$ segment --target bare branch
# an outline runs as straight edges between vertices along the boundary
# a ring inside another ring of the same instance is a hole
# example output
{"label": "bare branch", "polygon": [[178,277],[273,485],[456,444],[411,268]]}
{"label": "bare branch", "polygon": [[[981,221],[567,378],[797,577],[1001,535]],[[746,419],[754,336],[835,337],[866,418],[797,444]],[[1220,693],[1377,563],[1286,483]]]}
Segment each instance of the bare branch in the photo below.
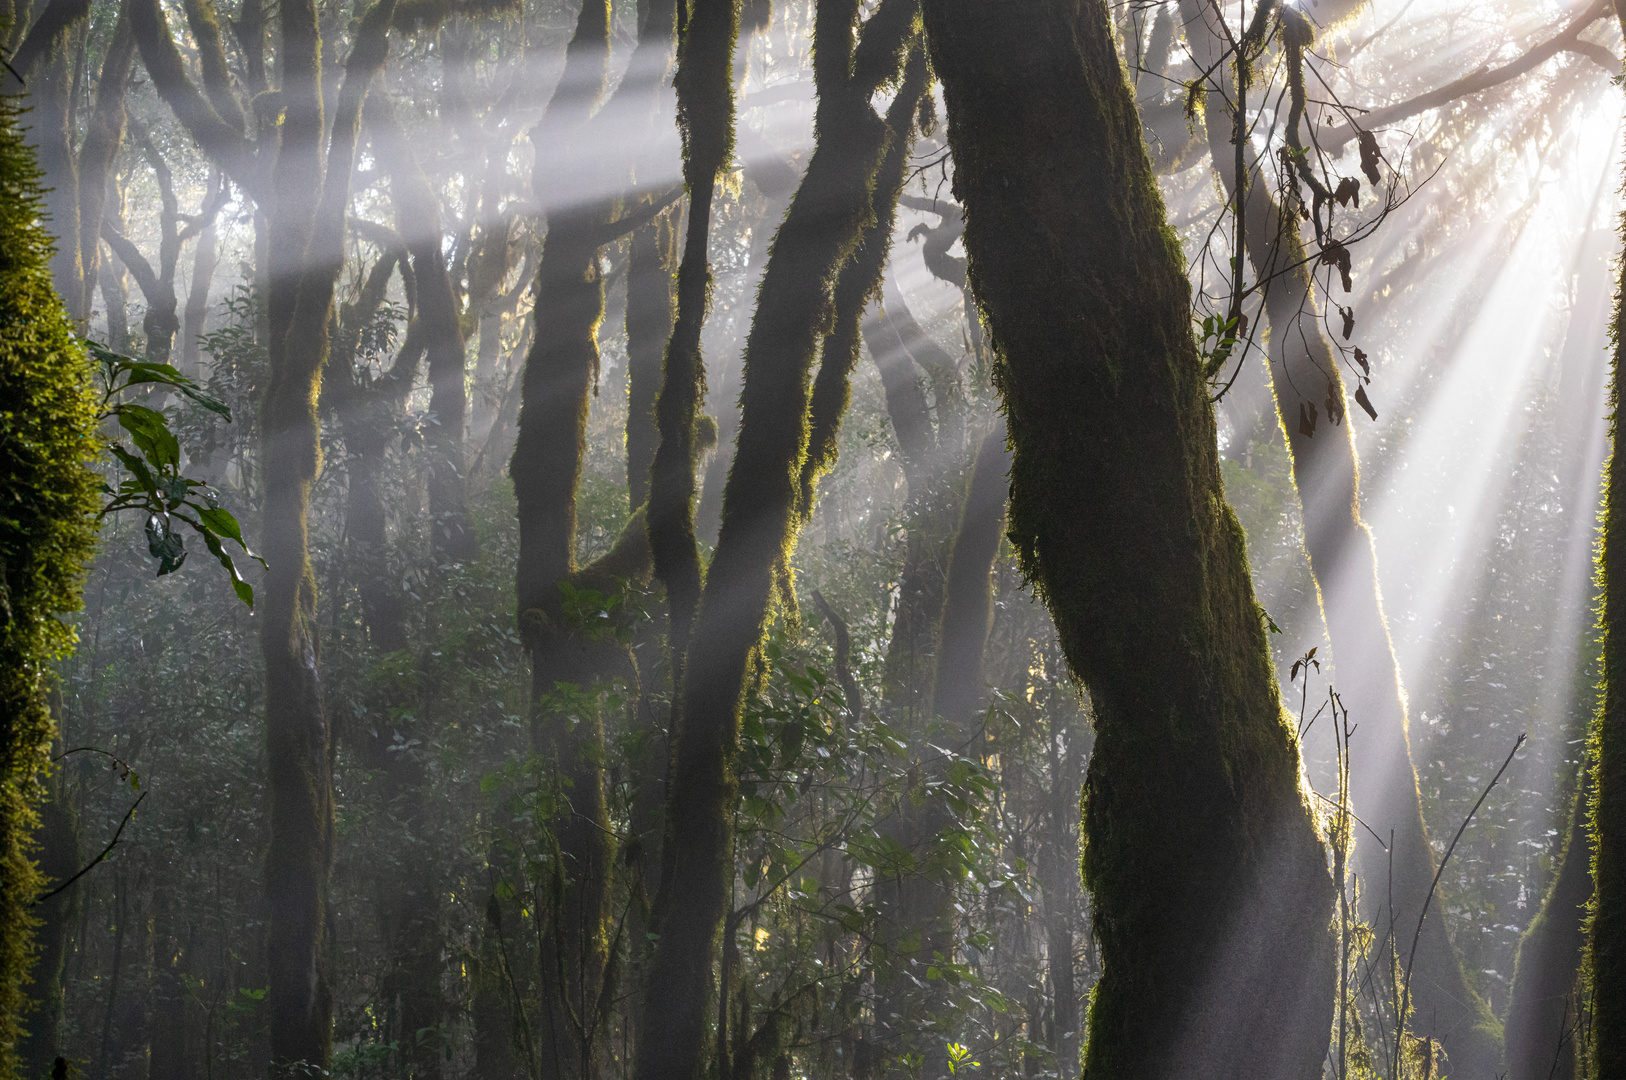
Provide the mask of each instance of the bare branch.
{"label": "bare branch", "polygon": [[1593,46],[1579,39],[1582,31],[1612,11],[1611,0],[1596,0],[1555,37],[1532,48],[1514,61],[1497,68],[1483,66],[1474,73],[1406,101],[1366,113],[1357,124],[1351,123],[1326,133],[1318,140],[1323,150],[1336,153],[1363,130],[1373,130],[1400,121],[1512,80],[1532,70],[1559,53],[1565,51],[1577,52],[1604,64],[1589,51]]}

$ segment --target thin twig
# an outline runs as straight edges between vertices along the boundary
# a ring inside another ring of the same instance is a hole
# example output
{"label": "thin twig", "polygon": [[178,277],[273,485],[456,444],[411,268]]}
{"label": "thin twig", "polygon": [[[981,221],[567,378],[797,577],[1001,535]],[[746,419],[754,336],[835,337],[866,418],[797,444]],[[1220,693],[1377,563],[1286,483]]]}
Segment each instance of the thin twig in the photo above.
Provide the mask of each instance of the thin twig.
{"label": "thin twig", "polygon": [[1399,1018],[1402,1023],[1409,1008],[1409,992],[1413,966],[1424,922],[1441,877],[1457,845],[1469,824],[1527,739],[1527,733],[1521,733],[1517,738],[1514,746],[1501,766],[1463,821],[1440,863],[1420,913],[1405,970],[1404,987]]}
{"label": "thin twig", "polygon": [[95,859],[54,889],[38,897],[34,902],[34,907],[64,891],[106,858],[118,844],[123,831],[131,819],[135,810],[150,792],[143,792],[127,811],[112,839]]}

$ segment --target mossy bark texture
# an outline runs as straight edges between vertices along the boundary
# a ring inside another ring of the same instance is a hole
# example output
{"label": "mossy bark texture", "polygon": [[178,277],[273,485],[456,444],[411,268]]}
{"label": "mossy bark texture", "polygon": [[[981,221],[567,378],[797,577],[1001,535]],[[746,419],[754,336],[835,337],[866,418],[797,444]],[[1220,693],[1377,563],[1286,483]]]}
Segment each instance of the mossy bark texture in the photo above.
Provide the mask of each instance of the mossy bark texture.
{"label": "mossy bark texture", "polygon": [[[269,904],[268,966],[272,1068],[278,1076],[301,1076],[328,1069],[331,1052],[331,999],[326,985],[323,946],[332,839],[331,734],[323,707],[315,615],[316,596],[307,536],[310,490],[320,464],[318,396],[330,348],[328,333],[336,284],[343,263],[344,221],[365,96],[385,58],[395,0],[378,0],[363,14],[338,89],[331,125],[324,118],[320,25],[316,6],[303,0],[281,5],[279,63],[284,111],[275,163],[265,173],[244,135],[243,113],[230,89],[208,5],[188,4],[194,38],[203,46],[203,90],[192,83],[156,0],[130,0],[131,28],[154,87],[210,158],[265,209],[268,275],[266,323],[271,375],[261,406],[264,507],[261,546],[270,568],[259,596],[261,650],[266,672],[266,732],[271,825],[265,870]],[[250,84],[259,85],[254,55],[250,55]]]}
{"label": "mossy bark texture", "polygon": [[[585,449],[587,406],[598,376],[598,328],[604,314],[604,284],[598,253],[610,238],[619,198],[603,197],[551,211],[537,278],[536,336],[523,373],[519,432],[510,469],[515,486],[520,530],[517,588],[521,625],[532,661],[533,737],[569,808],[552,822],[558,862],[557,905],[544,949],[558,958],[540,1034],[543,1065],[564,1077],[593,1077],[599,1072],[610,966],[610,879],[614,850],[606,794],[603,720],[596,702],[571,703],[571,696],[612,675],[625,661],[626,649],[587,633],[568,609],[567,587],[612,594],[624,580],[649,580],[650,540],[644,513],[635,513],[612,552],[590,567],[576,565],[576,497]],[[560,85],[548,105],[537,135],[546,155],[569,166],[597,192],[617,192],[631,184],[635,154],[596,156],[592,147],[614,143],[617,118],[650,116],[673,57],[675,8],[656,4],[640,27],[639,39],[618,89],[596,114],[610,71],[610,6],[602,0],[587,0],[580,9]],[[538,168],[538,199],[560,202],[550,185],[570,174]]]}
{"label": "mossy bark texture", "polygon": [[731,63],[740,19],[737,0],[698,0],[688,10],[675,80],[679,125],[683,135],[684,181],[689,193],[688,222],[677,280],[676,313],[663,364],[663,377],[654,412],[659,441],[651,464],[648,509],[649,533],[656,577],[666,589],[669,614],[669,651],[674,690],[680,694],[689,637],[703,582],[694,518],[695,472],[699,457],[698,426],[706,385],[701,336],[711,292],[712,278],[708,255],[711,217],[717,178],[733,154],[735,109]]}
{"label": "mossy bark texture", "polygon": [[868,104],[872,92],[897,76],[919,17],[913,0],[884,0],[858,36],[857,0],[819,0],[815,18],[815,67],[819,97],[815,123],[816,148],[769,256],[745,353],[739,436],[724,496],[718,545],[701,595],[683,678],[668,795],[657,943],[644,998],[644,1028],[636,1064],[638,1080],[697,1080],[702,1071],[713,1000],[713,965],[727,908],[740,717],[750,658],[761,640],[781,570],[800,521],[801,471],[810,449],[809,401],[814,360],[833,324],[836,280],[874,216],[872,196],[890,129]]}
{"label": "mossy bark texture", "polygon": [[34,861],[35,833],[53,724],[45,701],[46,664],[72,647],[73,635],[56,616],[79,607],[82,569],[91,552],[99,500],[95,475],[87,467],[95,446],[96,412],[89,365],[73,336],[68,315],[54,292],[49,268],[50,240],[38,224],[41,208],[37,165],[22,140],[13,99],[0,97],[0,1078],[16,1076],[25,991],[34,954],[35,899],[44,881]]}
{"label": "mossy bark texture", "polygon": [[1325,850],[1301,787],[1297,744],[1284,715],[1247,567],[1243,535],[1222,494],[1210,395],[1192,337],[1184,260],[1169,230],[1102,0],[1020,0],[995,7],[962,0],[926,0],[926,23],[935,69],[943,81],[971,278],[998,353],[996,379],[1005,401],[1013,449],[1009,535],[1054,616],[1068,661],[1094,701],[1098,737],[1086,784],[1084,877],[1091,891],[1104,971],[1092,999],[1083,1074],[1088,1077],[1320,1077],[1332,1020],[1334,952],[1330,926],[1334,893]]}
{"label": "mossy bark texture", "polygon": [[[1626,263],[1622,262],[1616,301],[1611,379],[1609,430],[1611,449],[1607,464],[1600,572],[1602,589],[1603,693],[1589,739],[1593,776],[1589,817],[1594,891],[1587,958],[1591,1010],[1589,1075],[1605,1080],[1626,1077],[1626,429],[1622,422],[1622,383],[1626,376]],[[1617,4],[1622,22],[1626,26],[1626,4]]]}
{"label": "mossy bark texture", "polygon": [[[1378,925],[1414,928],[1435,877],[1435,859],[1426,829],[1410,746],[1405,699],[1383,607],[1371,532],[1361,516],[1359,463],[1341,367],[1318,323],[1312,257],[1307,257],[1296,219],[1283,215],[1251,149],[1246,150],[1245,245],[1255,277],[1270,282],[1264,293],[1265,314],[1270,327],[1270,382],[1300,501],[1305,549],[1316,583],[1335,663],[1334,681],[1361,726],[1352,748],[1351,782],[1355,810],[1376,835],[1394,838],[1392,853],[1363,829],[1357,839],[1356,869],[1363,886],[1364,916]],[[1443,1039],[1454,1071],[1492,1077],[1502,1059],[1500,1027],[1468,977],[1449,935],[1439,904],[1425,922],[1413,970],[1414,1032]],[[1181,22],[1198,67],[1214,71],[1217,89],[1204,95],[1206,135],[1222,183],[1235,203],[1234,72],[1214,9],[1200,0],[1180,0]],[[1330,400],[1343,403],[1344,423],[1320,423],[1309,436],[1299,430],[1300,409]]]}

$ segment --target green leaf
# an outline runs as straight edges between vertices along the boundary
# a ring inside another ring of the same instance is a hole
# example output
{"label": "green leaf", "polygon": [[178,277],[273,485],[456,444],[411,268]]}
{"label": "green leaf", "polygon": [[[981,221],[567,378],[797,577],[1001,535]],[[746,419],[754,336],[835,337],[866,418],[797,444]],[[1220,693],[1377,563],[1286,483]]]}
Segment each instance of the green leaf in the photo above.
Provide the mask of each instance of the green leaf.
{"label": "green leaf", "polygon": [[131,404],[124,404],[117,407],[114,412],[119,423],[130,435],[133,441],[150,463],[158,469],[179,465],[179,442],[169,428],[167,420],[162,414],[143,406]]}
{"label": "green leaf", "polygon": [[233,540],[241,546],[247,556],[254,559],[267,569],[269,568],[264,559],[251,551],[242,535],[240,525],[235,516],[223,508],[217,507],[194,507],[204,530],[225,538]]}
{"label": "green leaf", "polygon": [[227,553],[214,533],[199,527],[197,531],[202,535],[207,548],[228,572],[234,592],[243,603],[251,609],[254,605],[254,590],[240,575],[231,556]]}
{"label": "green leaf", "polygon": [[[158,482],[144,461],[130,453],[117,443],[109,443],[109,449],[132,476],[137,486],[137,490],[146,492],[155,503],[160,499]],[[127,485],[121,483],[121,490]]]}
{"label": "green leaf", "polygon": [[171,365],[145,362],[116,352],[90,339],[84,339],[87,348],[102,366],[104,380],[108,389],[108,396],[135,385],[152,384],[164,386],[185,396],[200,406],[220,415],[229,422],[232,418],[229,408],[222,402],[204,392],[192,381]]}

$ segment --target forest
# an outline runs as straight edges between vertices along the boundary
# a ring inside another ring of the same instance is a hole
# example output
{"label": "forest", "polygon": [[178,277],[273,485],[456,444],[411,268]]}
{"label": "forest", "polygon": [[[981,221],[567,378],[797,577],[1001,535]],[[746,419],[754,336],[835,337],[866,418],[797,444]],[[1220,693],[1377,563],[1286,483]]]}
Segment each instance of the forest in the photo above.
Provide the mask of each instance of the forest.
{"label": "forest", "polygon": [[0,0],[0,1080],[1626,1080],[1626,437],[1616,410],[1626,373],[1625,0]]}

